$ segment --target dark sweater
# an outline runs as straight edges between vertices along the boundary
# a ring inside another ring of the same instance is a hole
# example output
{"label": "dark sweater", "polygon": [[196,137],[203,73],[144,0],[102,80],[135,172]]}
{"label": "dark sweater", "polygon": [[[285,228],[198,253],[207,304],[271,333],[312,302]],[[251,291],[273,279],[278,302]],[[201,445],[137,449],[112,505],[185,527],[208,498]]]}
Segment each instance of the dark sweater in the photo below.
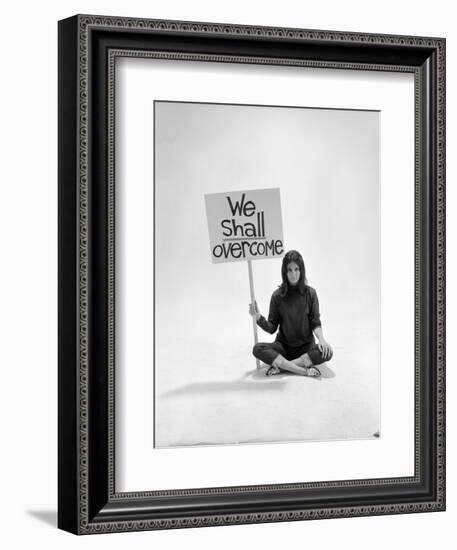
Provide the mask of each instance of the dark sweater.
{"label": "dark sweater", "polygon": [[282,297],[278,288],[271,297],[268,320],[262,316],[258,319],[257,323],[262,329],[271,334],[275,333],[279,325],[279,329],[276,340],[281,343],[291,347],[297,347],[314,342],[313,330],[321,325],[320,319],[319,304],[316,292],[314,288],[305,285],[305,295],[301,295],[297,286],[289,286],[286,296]]}

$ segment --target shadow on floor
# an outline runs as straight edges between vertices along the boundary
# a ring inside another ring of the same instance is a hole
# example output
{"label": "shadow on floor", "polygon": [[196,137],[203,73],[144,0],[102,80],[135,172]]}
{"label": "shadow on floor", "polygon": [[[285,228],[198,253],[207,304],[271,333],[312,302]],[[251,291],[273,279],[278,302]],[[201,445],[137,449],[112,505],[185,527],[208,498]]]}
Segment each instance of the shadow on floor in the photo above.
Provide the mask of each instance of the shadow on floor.
{"label": "shadow on floor", "polygon": [[188,384],[184,386],[164,393],[159,397],[169,397],[179,395],[186,395],[194,393],[202,394],[203,393],[226,392],[235,392],[239,393],[246,392],[258,392],[260,387],[260,380],[262,384],[261,391],[277,391],[282,389],[287,383],[281,380],[282,376],[275,377],[274,383],[263,384],[266,381],[270,382],[273,377],[267,377],[263,374],[256,378],[252,377],[254,380],[259,381],[259,383],[246,383],[246,377],[235,381],[205,382]]}
{"label": "shadow on floor", "polygon": [[55,528],[57,527],[57,512],[54,510],[27,510],[27,514],[37,519],[46,524]]}
{"label": "shadow on floor", "polygon": [[[257,392],[261,387],[261,391],[277,391],[282,389],[295,378],[305,378],[289,373],[285,372],[272,376],[266,376],[267,365],[260,368],[248,371],[241,379],[230,381],[219,381],[192,383],[169,391],[164,393],[159,397],[169,397],[179,395],[196,394],[222,392]],[[321,373],[321,377],[305,377],[311,380],[319,381],[332,378],[336,376],[333,370],[329,368],[325,363],[318,366]],[[256,382],[251,382],[245,383],[249,380]]]}

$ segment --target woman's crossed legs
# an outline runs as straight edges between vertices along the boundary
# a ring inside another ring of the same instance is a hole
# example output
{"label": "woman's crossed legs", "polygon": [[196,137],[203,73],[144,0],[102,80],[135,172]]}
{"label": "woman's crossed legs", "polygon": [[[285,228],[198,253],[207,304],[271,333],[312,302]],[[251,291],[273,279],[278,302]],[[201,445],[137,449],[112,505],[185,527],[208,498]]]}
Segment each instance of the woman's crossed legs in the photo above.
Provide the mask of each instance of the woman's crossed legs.
{"label": "woman's crossed legs", "polygon": [[313,342],[296,348],[284,345],[276,341],[272,343],[256,343],[253,349],[253,355],[260,360],[272,367],[267,372],[268,375],[277,374],[283,370],[304,376],[310,376],[315,377],[321,375],[320,371],[315,366],[331,359],[333,355],[332,352],[329,357],[324,358],[317,344]]}

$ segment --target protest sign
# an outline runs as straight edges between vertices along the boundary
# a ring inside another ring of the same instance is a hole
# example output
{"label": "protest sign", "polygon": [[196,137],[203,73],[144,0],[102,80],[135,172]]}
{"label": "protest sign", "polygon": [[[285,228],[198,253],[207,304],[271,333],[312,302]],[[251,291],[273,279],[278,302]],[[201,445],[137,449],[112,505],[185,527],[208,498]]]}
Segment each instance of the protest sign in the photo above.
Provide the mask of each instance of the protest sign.
{"label": "protest sign", "polygon": [[205,195],[206,210],[209,230],[211,255],[213,263],[253,260],[280,257],[284,254],[283,236],[279,187],[266,189],[210,194]]}
{"label": "protest sign", "polygon": [[[282,257],[284,253],[283,235],[280,196],[279,188],[262,189],[212,194],[205,194],[205,200],[210,242],[210,252],[213,263],[247,261],[248,265],[251,303],[256,304],[255,299],[252,266],[252,260]],[[254,342],[258,341],[256,320],[253,316]],[[258,369],[260,364],[257,358],[256,363]]]}

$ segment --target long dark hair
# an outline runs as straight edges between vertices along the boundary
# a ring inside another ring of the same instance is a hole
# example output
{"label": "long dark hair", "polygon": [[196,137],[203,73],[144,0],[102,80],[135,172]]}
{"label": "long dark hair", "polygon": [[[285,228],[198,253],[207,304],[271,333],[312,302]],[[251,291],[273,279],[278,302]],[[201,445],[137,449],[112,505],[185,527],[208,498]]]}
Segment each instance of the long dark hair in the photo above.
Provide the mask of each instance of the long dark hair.
{"label": "long dark hair", "polygon": [[295,250],[291,250],[286,253],[283,258],[281,270],[282,282],[280,286],[280,294],[283,298],[286,295],[290,286],[287,276],[287,267],[291,262],[295,262],[299,268],[300,272],[299,280],[297,284],[299,291],[301,295],[305,295],[305,288],[307,284],[306,272],[303,258],[299,252]]}

